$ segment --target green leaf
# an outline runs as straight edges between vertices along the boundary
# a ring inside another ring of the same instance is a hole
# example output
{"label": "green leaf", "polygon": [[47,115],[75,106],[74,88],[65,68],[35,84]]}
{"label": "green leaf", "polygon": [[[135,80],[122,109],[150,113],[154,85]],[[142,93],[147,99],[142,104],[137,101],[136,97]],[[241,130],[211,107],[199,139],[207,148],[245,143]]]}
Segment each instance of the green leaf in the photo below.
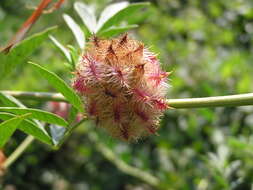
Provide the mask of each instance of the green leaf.
{"label": "green leaf", "polygon": [[83,107],[82,102],[79,96],[75,93],[73,89],[68,86],[64,81],[55,74],[54,73],[49,71],[37,64],[30,62],[29,62],[33,67],[36,70],[46,79],[47,79],[50,84],[58,91],[74,106],[81,112],[85,111],[83,109]]}
{"label": "green leaf", "polygon": [[2,92],[0,92],[0,100],[3,104],[4,106],[11,107],[20,107],[25,108],[25,106],[15,98],[14,97],[9,95]]}
{"label": "green leaf", "polygon": [[26,108],[8,107],[0,107],[0,111],[4,112],[8,112],[19,115],[21,114],[25,114],[30,113],[30,115],[26,118],[35,119],[36,119],[44,121],[48,123],[51,123],[56,124],[62,126],[67,126],[68,124],[64,119],[52,113],[37,109]]}
{"label": "green leaf", "polygon": [[47,39],[49,33],[51,33],[57,27],[51,27],[42,32],[35,34],[28,38],[22,41],[13,48],[12,49],[8,54],[0,53],[0,61],[1,59],[0,68],[0,76],[3,77],[4,77],[12,71],[15,67],[17,65],[23,62],[29,55],[33,53],[36,48],[43,42]]}
{"label": "green leaf", "polygon": [[112,26],[118,24],[126,18],[126,17],[131,16],[132,16],[134,12],[141,8],[145,7],[148,5],[150,5],[151,4],[147,2],[141,3],[136,3],[128,4],[128,2],[119,2],[121,3],[117,3],[110,5],[102,12],[96,28],[96,33],[100,32],[107,29]]}
{"label": "green leaf", "polygon": [[[37,120],[33,119],[32,122],[30,121],[32,124],[32,126],[28,124],[24,125],[20,125],[19,128],[20,129],[26,133],[32,135],[39,140],[48,144],[52,144],[51,141],[50,137],[48,133],[44,128],[42,124]],[[6,94],[2,92],[0,92],[0,99],[3,103],[4,106],[11,107],[17,107],[26,108],[26,106],[24,105],[18,100],[12,96]],[[1,120],[4,117],[10,116],[6,119],[9,119],[15,115],[7,113],[2,113],[2,117]],[[36,128],[34,127],[35,125],[36,127]],[[6,120],[5,118],[4,120]],[[4,114],[6,115],[3,115]]]}
{"label": "green leaf", "polygon": [[60,50],[65,57],[68,62],[71,63],[71,56],[69,51],[57,40],[52,36],[50,35],[49,37],[52,41],[55,46]]}
{"label": "green leaf", "polygon": [[80,17],[87,28],[91,34],[95,32],[96,26],[96,17],[94,12],[92,8],[88,6],[83,3],[79,2],[75,2],[77,3],[74,3],[74,8]]}
{"label": "green leaf", "polygon": [[85,45],[85,37],[83,32],[79,26],[69,15],[65,14],[64,13],[63,17],[65,21],[71,30],[75,37],[78,44],[81,49],[84,49]]}
{"label": "green leaf", "polygon": [[96,33],[101,29],[106,22],[114,16],[120,11],[127,7],[129,4],[130,3],[126,1],[122,1],[124,2],[115,3],[108,6],[103,10],[98,21],[96,28]]}
{"label": "green leaf", "polygon": [[68,121],[70,124],[74,122],[75,122],[78,112],[78,111],[75,107],[71,106],[70,109],[68,117]]}
{"label": "green leaf", "polygon": [[74,71],[76,67],[76,62],[77,64],[80,54],[80,53],[77,49],[70,45],[68,45],[69,50],[71,55],[71,61],[72,59],[71,65],[72,69],[71,67],[72,70],[70,71]]}
{"label": "green leaf", "polygon": [[0,124],[0,148],[1,148],[5,145],[8,140],[12,135],[15,131],[17,127],[20,123],[23,120],[31,114],[24,114],[24,115],[13,117],[15,118],[10,119],[5,121]]}
{"label": "green leaf", "polygon": [[[25,119],[22,121],[21,122],[19,126],[18,124],[18,129],[19,129],[27,134],[34,136],[37,139],[47,144],[52,145],[53,145],[51,138],[43,127],[42,129],[41,126],[37,125],[29,120]],[[15,115],[8,113],[0,112],[0,119],[3,120],[7,120],[15,117]]]}
{"label": "green leaf", "polygon": [[125,26],[117,27],[113,26],[105,30],[98,34],[100,36],[107,37],[111,37],[127,31],[131,29],[137,28],[139,26],[137,25],[127,25],[129,26]]}

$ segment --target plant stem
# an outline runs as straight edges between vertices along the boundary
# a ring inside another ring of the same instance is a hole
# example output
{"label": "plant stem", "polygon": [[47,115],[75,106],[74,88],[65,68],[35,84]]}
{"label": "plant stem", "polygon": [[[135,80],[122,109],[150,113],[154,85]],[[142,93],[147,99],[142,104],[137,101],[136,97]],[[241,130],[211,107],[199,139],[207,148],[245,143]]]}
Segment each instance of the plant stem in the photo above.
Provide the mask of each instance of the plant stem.
{"label": "plant stem", "polygon": [[[166,101],[170,107],[179,109],[186,108],[194,108],[215,107],[223,107],[242,106],[253,105],[253,93],[249,93],[247,94],[240,94],[236,95],[220,96],[211,97],[197,98],[175,99],[167,99],[167,101]],[[32,100],[49,101],[54,101],[67,102],[67,101],[61,94],[57,93],[34,92],[12,91],[0,91],[2,92],[15,97],[19,99],[28,99]]]}
{"label": "plant stem", "polygon": [[46,101],[54,101],[63,102],[67,102],[67,100],[59,93],[55,93],[39,92],[35,92],[17,91],[2,91],[0,92],[5,93],[19,99],[33,100]]}
{"label": "plant stem", "polygon": [[34,139],[34,137],[29,135],[29,137],[28,135],[25,139],[12,154],[7,158],[3,164],[3,168],[7,169],[11,164],[15,162],[18,158],[26,149],[33,141]]}
{"label": "plant stem", "polygon": [[253,93],[250,93],[246,94],[240,94],[236,95],[220,96],[211,97],[197,98],[175,99],[169,99],[167,100],[167,104],[173,108],[178,108],[176,109],[183,108],[196,108],[215,107],[229,107],[242,106],[253,105]]}

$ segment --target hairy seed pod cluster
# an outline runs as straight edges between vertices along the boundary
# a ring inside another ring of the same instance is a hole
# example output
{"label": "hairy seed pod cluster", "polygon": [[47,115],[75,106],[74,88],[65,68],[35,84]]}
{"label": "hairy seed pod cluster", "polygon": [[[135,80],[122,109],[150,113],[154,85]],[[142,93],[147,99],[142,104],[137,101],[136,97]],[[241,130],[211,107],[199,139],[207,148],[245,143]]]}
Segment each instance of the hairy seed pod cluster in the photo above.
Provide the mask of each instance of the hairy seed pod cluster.
{"label": "hairy seed pod cluster", "polygon": [[130,38],[127,34],[118,38],[112,39],[100,39],[94,36],[77,65],[73,82],[73,88],[83,97],[89,117],[94,119],[97,126],[101,127],[107,130],[111,136],[127,141],[135,141],[141,137],[151,134],[155,134],[159,126],[159,120],[164,111],[168,107],[165,100],[165,96],[168,88],[167,79],[169,73],[161,70],[159,62],[155,55],[151,52],[140,42]]}

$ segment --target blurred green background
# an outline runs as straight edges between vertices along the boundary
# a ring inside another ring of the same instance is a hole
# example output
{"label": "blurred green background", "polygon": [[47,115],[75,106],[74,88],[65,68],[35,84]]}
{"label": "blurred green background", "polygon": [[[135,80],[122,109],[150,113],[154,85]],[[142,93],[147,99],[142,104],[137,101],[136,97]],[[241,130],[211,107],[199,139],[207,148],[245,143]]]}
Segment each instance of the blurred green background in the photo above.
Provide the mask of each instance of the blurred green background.
{"label": "blurred green background", "polygon": [[[96,140],[91,138],[87,129],[88,124],[78,128],[65,143],[60,150],[56,151],[36,141],[27,150],[0,180],[0,189],[9,190],[35,190],[40,189],[59,190],[149,190],[158,188],[151,185],[115,166],[114,162],[108,160],[97,146],[96,142],[100,143],[106,148],[113,151],[119,159],[130,165],[138,168],[158,178],[161,183],[161,189],[190,190],[253,190],[253,184],[253,118],[253,107],[230,108],[169,110],[164,115],[159,132],[159,136],[152,136],[135,144],[127,144],[113,139],[95,128]],[[130,31],[130,34],[141,40],[149,47],[158,54],[164,68],[168,71],[173,71],[170,80],[171,87],[167,98],[197,97],[223,95],[252,92],[253,66],[253,0],[151,0],[151,6],[146,10],[133,15],[131,22],[138,22],[140,26],[136,30]],[[15,33],[32,11],[31,7],[35,6],[41,1],[37,0],[0,0],[0,43],[2,47]],[[0,85],[0,90],[53,91],[46,81],[35,73],[24,63],[17,67],[15,71],[6,78],[1,78]],[[67,13],[74,17],[77,22],[82,22],[73,10],[73,0],[67,0],[61,9],[51,14],[43,15],[29,33],[29,35],[54,25],[58,25],[58,29],[53,35],[64,44],[77,45],[70,31],[62,19],[62,14]],[[37,62],[55,72],[67,81],[71,80],[70,75],[64,64],[63,57],[48,38],[35,52],[29,59]],[[25,138],[24,134],[17,131],[5,150],[8,156],[20,143]],[[108,3],[119,2],[106,0],[86,1],[81,2],[94,5],[99,13]],[[29,107],[41,107],[45,106],[43,102],[25,101]]]}

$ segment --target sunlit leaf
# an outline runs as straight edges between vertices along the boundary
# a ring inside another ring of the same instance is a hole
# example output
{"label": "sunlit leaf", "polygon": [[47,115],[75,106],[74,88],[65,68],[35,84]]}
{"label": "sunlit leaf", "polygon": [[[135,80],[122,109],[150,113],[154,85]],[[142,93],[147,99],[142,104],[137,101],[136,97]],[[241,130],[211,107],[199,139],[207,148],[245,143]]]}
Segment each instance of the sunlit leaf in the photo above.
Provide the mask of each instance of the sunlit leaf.
{"label": "sunlit leaf", "polygon": [[81,2],[76,2],[75,4],[74,2],[74,7],[80,17],[87,28],[91,34],[95,32],[96,26],[96,17],[94,12],[92,8],[88,6]]}
{"label": "sunlit leaf", "polygon": [[69,15],[65,14],[64,13],[63,17],[65,21],[73,33],[80,48],[83,49],[85,46],[85,37],[83,32],[79,26]]}
{"label": "sunlit leaf", "polygon": [[78,111],[75,107],[71,106],[70,109],[68,117],[68,121],[69,123],[73,123],[76,119],[78,112]]}
{"label": "sunlit leaf", "polygon": [[71,65],[72,69],[71,67],[72,71],[76,69],[75,68],[77,62],[80,55],[80,52],[74,47],[70,45],[68,45],[69,50],[71,55],[71,61],[72,59]]}
{"label": "sunlit leaf", "polygon": [[[27,120],[29,122],[28,124],[20,125],[17,127],[21,130],[28,134],[32,135],[39,140],[48,144],[52,144],[51,141],[50,137],[48,133],[43,126],[38,120],[33,119],[32,121]],[[4,93],[0,92],[0,101],[2,101],[2,104],[7,107],[15,107],[26,108],[26,106],[24,105],[18,100],[12,96],[8,95]],[[9,119],[15,116],[9,113],[2,113],[0,118],[3,119],[3,117]],[[25,122],[26,120],[25,120],[21,122]],[[6,120],[5,118],[4,120]],[[30,123],[32,124],[29,124]]]}
{"label": "sunlit leaf", "polygon": [[28,38],[22,41],[13,48],[8,54],[0,53],[0,61],[1,59],[0,66],[0,76],[3,77],[10,73],[15,67],[17,65],[23,62],[28,56],[34,52],[37,47],[41,45],[41,43],[45,41],[47,38],[49,33],[51,33],[57,27],[51,27],[42,32],[35,34]]}
{"label": "sunlit leaf", "polygon": [[102,25],[105,25],[107,21],[117,14],[119,12],[125,8],[129,5],[129,2],[123,1],[124,2],[115,3],[110,5],[105,8],[101,14],[99,19],[98,22],[96,29],[96,33],[97,32],[104,26]]}
{"label": "sunlit leaf", "polygon": [[81,112],[83,112],[83,107],[82,102],[79,96],[75,93],[73,89],[68,86],[64,81],[55,74],[54,73],[49,71],[37,64],[33,63],[30,62],[30,66],[31,64],[35,70],[36,70],[59,92],[74,106]]}
{"label": "sunlit leaf", "polygon": [[126,2],[122,2],[114,4],[113,4],[109,6],[102,12],[96,28],[96,33],[100,32],[109,28],[110,27],[119,23],[125,19],[129,16],[132,16],[133,13],[141,8],[145,7],[150,4],[148,2],[142,3],[135,3],[129,4]]}
{"label": "sunlit leaf", "polygon": [[51,123],[56,124],[62,126],[67,126],[68,124],[64,119],[52,113],[37,109],[27,108],[8,107],[0,107],[0,111],[5,112],[7,112],[12,113],[17,115],[30,113],[30,115],[26,117],[32,119],[36,119],[47,122],[47,123]]}
{"label": "sunlit leaf", "polygon": [[[42,128],[31,121],[26,119],[24,119],[20,124],[19,126],[18,124],[18,129],[19,129],[27,134],[34,136],[34,137],[43,142],[47,144],[52,145],[51,137],[48,134],[45,130],[46,129],[40,129]],[[15,115],[8,113],[0,112],[0,119],[3,120],[7,120],[12,118],[16,116]]]}
{"label": "sunlit leaf", "polygon": [[57,40],[52,36],[50,35],[49,37],[52,41],[54,45],[58,48],[65,57],[70,64],[71,61],[71,56],[69,51]]}
{"label": "sunlit leaf", "polygon": [[17,116],[11,119],[5,121],[0,124],[0,148],[2,148],[6,143],[15,131],[17,127],[20,123],[23,120],[31,114],[24,114],[26,115]]}

